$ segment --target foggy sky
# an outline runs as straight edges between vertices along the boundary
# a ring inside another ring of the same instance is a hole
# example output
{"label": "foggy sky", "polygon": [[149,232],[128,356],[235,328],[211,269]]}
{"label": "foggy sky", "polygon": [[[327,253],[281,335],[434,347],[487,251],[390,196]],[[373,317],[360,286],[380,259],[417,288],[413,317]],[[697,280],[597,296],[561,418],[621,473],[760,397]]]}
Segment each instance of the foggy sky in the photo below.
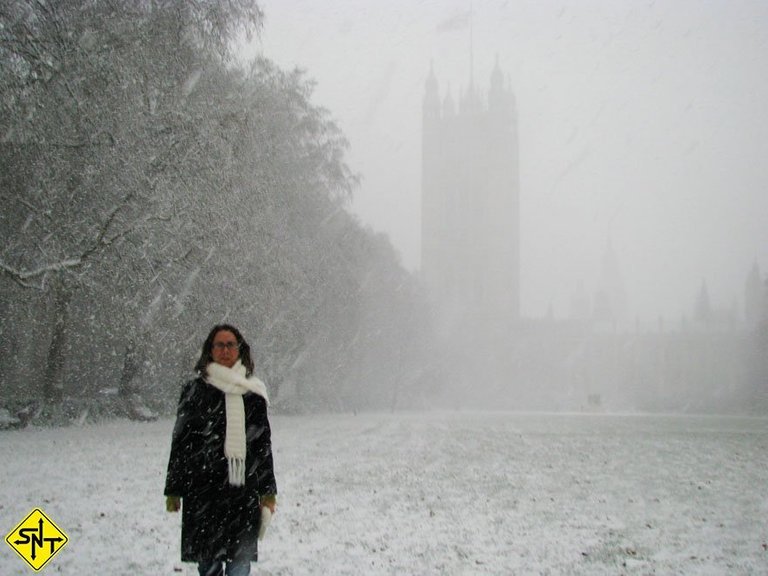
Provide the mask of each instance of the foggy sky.
{"label": "foggy sky", "polygon": [[472,68],[475,87],[485,96],[495,58],[516,96],[519,125],[521,204],[521,310],[525,316],[541,317],[551,308],[557,318],[568,317],[571,296],[581,284],[589,294],[597,287],[603,253],[609,240],[616,254],[626,286],[631,316],[652,324],[662,314],[671,325],[690,312],[703,280],[715,307],[741,306],[745,276],[756,261],[764,275],[768,270],[768,16],[768,2],[737,0],[660,2],[604,0],[552,1],[474,0],[471,51],[469,26],[462,26],[470,1],[358,0],[262,0],[266,18],[263,34],[245,54],[259,51],[285,68],[302,67],[317,81],[314,102],[328,108],[350,141],[349,164],[363,177],[352,206],[363,222],[388,234],[407,268],[418,271],[420,255],[420,182],[421,110],[424,84],[432,62],[442,95],[449,88],[455,101],[468,86]]}

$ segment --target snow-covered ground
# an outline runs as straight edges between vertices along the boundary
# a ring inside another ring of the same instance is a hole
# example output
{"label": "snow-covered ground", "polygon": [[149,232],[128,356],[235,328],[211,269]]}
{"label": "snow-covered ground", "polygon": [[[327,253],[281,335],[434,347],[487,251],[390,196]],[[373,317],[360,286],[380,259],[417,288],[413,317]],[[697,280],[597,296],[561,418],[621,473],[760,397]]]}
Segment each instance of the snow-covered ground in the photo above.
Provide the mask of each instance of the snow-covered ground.
{"label": "snow-covered ground", "polygon": [[[390,574],[404,575],[555,574],[768,574],[768,419],[710,417],[455,413],[328,415],[272,418],[280,507],[262,547],[254,575],[333,575]],[[125,421],[63,429],[33,429],[0,433],[0,528],[5,536],[33,507],[39,507],[70,536],[69,544],[44,568],[44,573],[75,575],[149,575],[196,574],[192,566],[178,562],[179,516],[165,513],[162,492],[172,419],[146,424]],[[0,554],[0,575],[33,573],[4,542]]]}

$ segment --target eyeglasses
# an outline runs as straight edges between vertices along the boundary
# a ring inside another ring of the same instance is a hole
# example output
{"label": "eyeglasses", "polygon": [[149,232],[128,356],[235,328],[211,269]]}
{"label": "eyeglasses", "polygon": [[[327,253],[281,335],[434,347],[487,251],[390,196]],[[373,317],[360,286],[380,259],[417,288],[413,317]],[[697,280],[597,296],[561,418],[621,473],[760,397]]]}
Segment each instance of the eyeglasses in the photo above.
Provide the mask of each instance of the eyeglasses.
{"label": "eyeglasses", "polygon": [[239,348],[239,344],[236,342],[229,342],[225,343],[217,342],[212,345],[216,350],[221,351],[225,350],[233,351]]}

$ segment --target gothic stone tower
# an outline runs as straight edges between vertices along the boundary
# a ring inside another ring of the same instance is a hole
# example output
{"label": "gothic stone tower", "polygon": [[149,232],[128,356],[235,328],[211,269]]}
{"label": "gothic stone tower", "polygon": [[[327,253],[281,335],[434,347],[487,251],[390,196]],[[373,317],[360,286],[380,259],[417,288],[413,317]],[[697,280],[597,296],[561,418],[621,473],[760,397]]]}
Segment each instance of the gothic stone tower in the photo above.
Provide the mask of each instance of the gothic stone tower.
{"label": "gothic stone tower", "polygon": [[457,111],[449,93],[441,100],[436,79],[432,69],[427,80],[423,105],[422,169],[422,277],[430,299],[437,326],[444,335],[479,327],[510,327],[519,319],[519,180],[517,122],[514,97],[505,85],[497,60],[491,79],[487,103],[482,102],[472,85],[461,99]]}

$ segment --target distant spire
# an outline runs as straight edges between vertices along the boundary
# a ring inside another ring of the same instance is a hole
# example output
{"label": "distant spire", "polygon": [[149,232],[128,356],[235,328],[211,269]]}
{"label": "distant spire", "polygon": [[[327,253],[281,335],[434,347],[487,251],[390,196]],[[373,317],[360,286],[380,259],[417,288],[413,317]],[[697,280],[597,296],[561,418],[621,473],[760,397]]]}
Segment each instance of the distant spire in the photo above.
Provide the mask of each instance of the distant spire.
{"label": "distant spire", "polygon": [[510,107],[509,96],[505,93],[504,82],[504,77],[499,64],[499,57],[497,52],[495,60],[495,65],[491,75],[490,84],[490,90],[488,96],[488,101],[489,109],[497,113],[508,115]]}
{"label": "distant spire", "polygon": [[470,2],[469,19],[470,42],[469,51],[469,85],[464,97],[461,102],[461,107],[464,111],[477,112],[480,108],[480,99],[475,89],[474,78],[474,15],[473,4]]}
{"label": "distant spire", "polygon": [[430,69],[429,74],[425,83],[425,90],[423,104],[423,120],[439,118],[440,114],[440,105],[438,83],[434,73],[433,61],[430,61]]}
{"label": "distant spire", "polygon": [[500,68],[499,61],[499,57],[497,52],[495,58],[495,63],[493,71],[491,77],[491,89],[497,88],[495,89],[503,90],[503,75]]}
{"label": "distant spire", "polygon": [[437,81],[434,72],[433,60],[430,58],[430,65],[429,72],[426,83],[426,90],[428,91],[437,90]]}
{"label": "distant spire", "polygon": [[445,91],[445,96],[443,100],[443,117],[449,117],[455,115],[455,104],[452,95],[451,91],[450,84],[447,84]]}
{"label": "distant spire", "polygon": [[698,322],[703,325],[709,324],[712,318],[712,311],[708,289],[706,280],[703,280],[699,293],[696,300],[694,311],[694,319]]}

